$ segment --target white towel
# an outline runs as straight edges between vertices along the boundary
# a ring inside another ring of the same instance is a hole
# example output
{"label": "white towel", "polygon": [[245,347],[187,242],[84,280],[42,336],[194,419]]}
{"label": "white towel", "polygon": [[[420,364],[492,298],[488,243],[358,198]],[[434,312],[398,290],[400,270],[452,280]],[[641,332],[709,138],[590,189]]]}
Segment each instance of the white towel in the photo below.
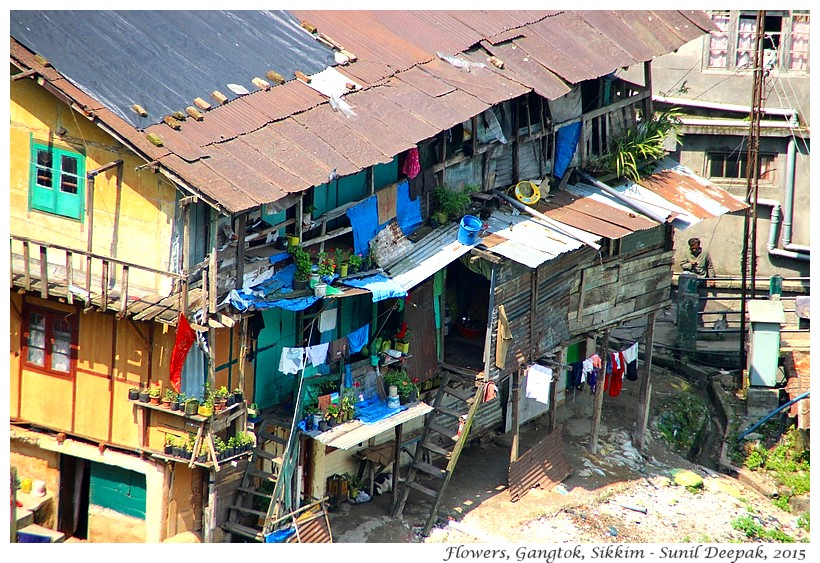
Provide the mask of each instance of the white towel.
{"label": "white towel", "polygon": [[283,347],[279,365],[279,371],[288,374],[294,374],[304,368],[305,348],[295,348]]}
{"label": "white towel", "polygon": [[550,384],[553,379],[553,372],[551,368],[535,364],[528,368],[527,372],[526,397],[534,399],[539,402],[548,405],[550,396]]}
{"label": "white towel", "polygon": [[624,361],[628,364],[638,359],[638,343],[636,342],[628,348],[622,351],[624,357]]}
{"label": "white towel", "polygon": [[313,366],[318,366],[326,363],[329,342],[308,347],[306,351],[308,359]]}

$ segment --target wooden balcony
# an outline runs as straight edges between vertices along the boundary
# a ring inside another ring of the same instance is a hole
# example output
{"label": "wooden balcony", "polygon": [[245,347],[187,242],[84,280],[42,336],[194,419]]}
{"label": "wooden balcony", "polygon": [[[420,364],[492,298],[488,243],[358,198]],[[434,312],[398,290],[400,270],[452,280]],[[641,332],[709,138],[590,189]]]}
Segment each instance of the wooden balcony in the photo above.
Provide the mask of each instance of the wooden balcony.
{"label": "wooden balcony", "polygon": [[[201,306],[203,292],[200,287],[189,287],[186,276],[62,246],[11,235],[10,288],[35,293],[45,299],[56,298],[69,304],[79,301],[85,304],[85,310],[95,309],[135,320],[153,320],[174,325],[182,308],[194,309]],[[187,292],[187,303],[181,302]]]}

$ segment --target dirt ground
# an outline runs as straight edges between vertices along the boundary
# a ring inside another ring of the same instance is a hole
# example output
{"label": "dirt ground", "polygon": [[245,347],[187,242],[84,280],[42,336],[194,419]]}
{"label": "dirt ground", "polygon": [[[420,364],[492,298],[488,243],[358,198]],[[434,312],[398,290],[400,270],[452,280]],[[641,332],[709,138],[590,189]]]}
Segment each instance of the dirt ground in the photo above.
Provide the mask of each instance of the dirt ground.
{"label": "dirt ground", "polygon": [[[424,539],[419,533],[431,509],[430,499],[412,491],[401,519],[391,519],[388,513],[389,495],[376,496],[369,502],[357,505],[343,504],[330,517],[335,543],[402,543],[421,542],[429,544],[497,543],[729,543],[754,541],[732,527],[732,521],[749,514],[755,523],[770,529],[779,529],[799,541],[807,541],[808,534],[797,526],[798,515],[784,512],[755,489],[707,467],[690,462],[666,447],[654,431],[649,431],[647,455],[637,452],[632,441],[636,420],[639,388],[637,382],[626,385],[618,398],[605,397],[597,456],[590,453],[589,444],[593,398],[586,392],[557,406],[557,415],[564,437],[564,451],[573,473],[551,492],[536,487],[516,502],[511,502],[507,486],[511,434],[488,436],[465,447],[439,512],[445,515]],[[653,404],[684,386],[684,379],[666,369],[653,367]],[[545,420],[541,417],[522,426],[520,453],[524,453],[546,435]],[[671,477],[676,469],[689,469],[704,479],[703,488],[697,490],[674,484]]]}

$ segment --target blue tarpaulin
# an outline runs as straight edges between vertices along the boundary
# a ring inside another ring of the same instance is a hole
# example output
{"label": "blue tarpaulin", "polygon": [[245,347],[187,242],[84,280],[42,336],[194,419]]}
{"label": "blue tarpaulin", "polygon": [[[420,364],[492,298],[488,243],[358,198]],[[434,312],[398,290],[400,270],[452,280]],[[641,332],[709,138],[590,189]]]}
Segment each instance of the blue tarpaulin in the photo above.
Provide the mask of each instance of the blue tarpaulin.
{"label": "blue tarpaulin", "polygon": [[558,178],[562,177],[573,158],[577,147],[581,132],[581,123],[573,123],[559,129],[557,133],[555,155],[554,176]]}
{"label": "blue tarpaulin", "polygon": [[[389,221],[378,224],[378,200],[377,196],[373,195],[346,211],[353,229],[354,249],[355,254],[368,254],[370,241],[383,229],[388,225]],[[405,236],[414,232],[423,221],[421,216],[420,199],[410,200],[409,183],[406,179],[397,184],[396,205],[396,220],[402,232]]]}
{"label": "blue tarpaulin", "polygon": [[[244,311],[251,307],[257,310],[273,308],[280,308],[293,311],[299,311],[307,309],[322,297],[308,296],[291,299],[283,297],[292,292],[293,278],[296,268],[295,264],[290,264],[262,283],[249,290],[244,289],[232,290],[229,296],[232,305],[239,311]],[[269,298],[275,293],[277,298]]]}
{"label": "blue tarpaulin", "polygon": [[348,286],[366,289],[372,293],[372,301],[377,302],[385,299],[407,297],[407,292],[399,284],[387,276],[379,274],[369,276],[355,279],[342,279],[341,283]]}

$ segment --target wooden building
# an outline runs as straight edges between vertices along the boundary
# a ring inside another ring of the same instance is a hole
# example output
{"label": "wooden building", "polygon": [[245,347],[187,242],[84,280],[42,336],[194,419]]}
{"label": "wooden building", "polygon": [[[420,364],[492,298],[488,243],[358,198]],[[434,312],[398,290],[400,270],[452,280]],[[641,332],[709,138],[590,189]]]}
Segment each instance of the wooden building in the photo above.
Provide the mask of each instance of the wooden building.
{"label": "wooden building", "polygon": [[[737,201],[668,160],[638,184],[599,174],[609,185],[571,171],[602,163],[612,139],[652,113],[650,60],[712,29],[701,12],[574,13],[472,12],[294,12],[235,12],[243,24],[228,43],[196,47],[182,39],[230,24],[223,12],[206,12],[196,21],[179,12],[67,12],[60,15],[61,34],[84,29],[83,49],[64,50],[59,34],[41,33],[50,12],[11,12],[11,386],[12,462],[43,479],[55,496],[54,527],[98,541],[159,541],[182,531],[195,531],[207,542],[243,534],[234,507],[255,472],[269,478],[278,455],[288,483],[272,495],[286,510],[327,494],[327,477],[356,469],[362,449],[423,432],[436,415],[427,407],[370,427],[359,424],[323,437],[296,431],[303,409],[328,385],[368,381],[376,338],[390,340],[407,325],[409,349],[403,364],[431,403],[430,385],[445,373],[470,394],[492,382],[502,396],[470,411],[469,436],[500,426],[511,416],[509,377],[538,359],[552,358],[559,367],[588,353],[596,333],[667,306],[671,267],[671,229],[743,208]],[[170,365],[188,324],[196,337],[181,372],[181,391],[204,401],[208,389],[240,390],[246,401],[213,416],[185,415],[128,399],[130,388],[170,387]],[[333,294],[290,291],[293,277],[285,237],[318,256],[358,254],[373,258],[370,275],[332,281]],[[249,404],[257,448],[222,466],[216,458],[188,462],[163,452],[167,436],[189,436],[210,445],[245,431]],[[336,342],[364,328],[367,351],[283,370],[285,351]],[[461,224],[430,225],[442,188],[451,194],[471,193],[463,210],[482,217],[475,242],[464,244]],[[155,70],[148,81],[126,72],[104,72],[136,60]],[[137,521],[128,538],[117,536],[106,520],[112,514]],[[541,191],[539,202],[524,206],[511,197],[517,184]],[[644,84],[622,81],[614,69],[642,65]],[[150,50],[167,25],[175,26],[168,53]],[[561,35],[566,56],[554,57],[549,35]],[[500,316],[511,344],[498,356]],[[117,42],[118,25],[132,23],[130,42]],[[280,55],[276,64],[261,63],[269,51]],[[366,39],[376,30],[384,40],[377,46]],[[648,35],[623,33],[633,27]]]}

